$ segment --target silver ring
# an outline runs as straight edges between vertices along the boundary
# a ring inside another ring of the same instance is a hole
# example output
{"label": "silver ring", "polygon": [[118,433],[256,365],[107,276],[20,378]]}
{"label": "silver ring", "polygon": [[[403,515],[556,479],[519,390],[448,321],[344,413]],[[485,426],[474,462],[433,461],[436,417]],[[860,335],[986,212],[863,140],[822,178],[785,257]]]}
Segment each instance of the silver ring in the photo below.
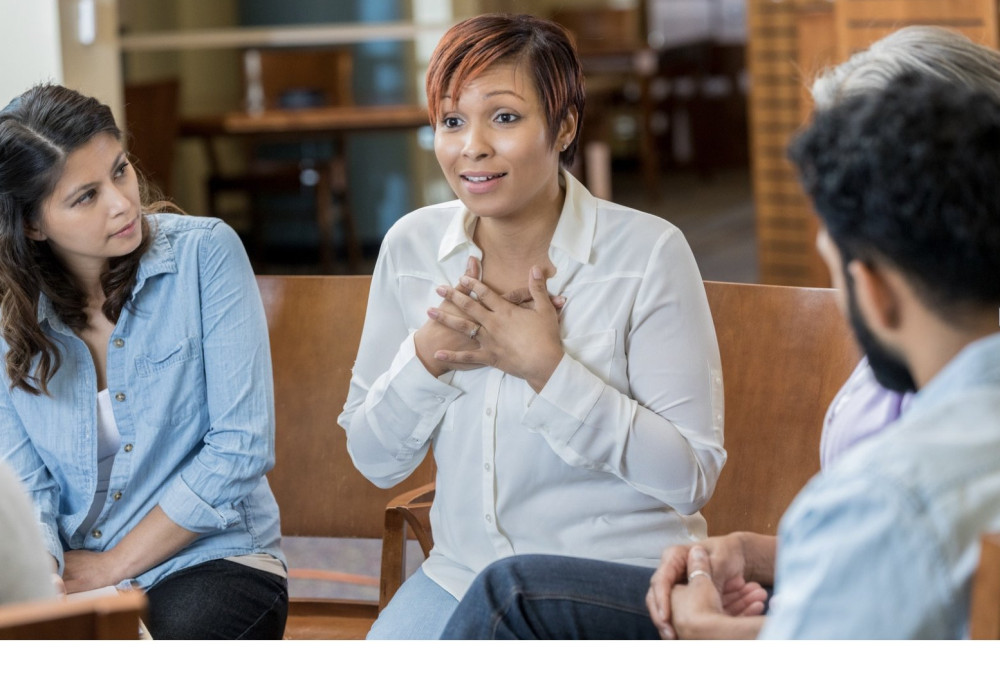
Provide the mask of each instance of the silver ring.
{"label": "silver ring", "polygon": [[477,337],[478,333],[481,328],[481,324],[477,324],[469,334],[469,338],[474,341]]}
{"label": "silver ring", "polygon": [[695,577],[699,576],[707,576],[711,581],[711,577],[709,573],[703,570],[695,570],[688,573],[687,579],[689,584]]}

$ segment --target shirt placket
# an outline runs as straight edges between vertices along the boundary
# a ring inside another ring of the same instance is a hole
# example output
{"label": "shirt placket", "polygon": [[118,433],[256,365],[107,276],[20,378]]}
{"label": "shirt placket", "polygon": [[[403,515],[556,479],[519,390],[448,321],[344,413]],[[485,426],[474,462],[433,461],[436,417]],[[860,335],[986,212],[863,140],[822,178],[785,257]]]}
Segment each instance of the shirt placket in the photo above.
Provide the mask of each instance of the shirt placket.
{"label": "shirt placket", "polygon": [[500,394],[504,373],[495,369],[490,369],[486,384],[482,406],[482,434],[483,456],[482,485],[482,512],[486,531],[497,554],[502,556],[514,554],[514,550],[509,540],[499,529],[496,509],[497,497],[497,482],[495,472],[496,441]]}
{"label": "shirt placket", "polygon": [[[119,513],[124,506],[123,499],[127,497],[128,488],[134,454],[134,426],[131,419],[131,411],[126,410],[127,402],[133,399],[124,379],[127,375],[126,366],[126,349],[129,333],[129,320],[127,310],[122,315],[115,327],[109,344],[107,369],[108,387],[112,401],[112,410],[120,438],[120,443],[109,475],[106,502],[97,520],[97,527],[93,527],[87,534],[88,541],[95,545],[105,537],[100,526],[113,520],[117,523],[123,522]],[[119,409],[115,411],[114,404],[119,404]]]}

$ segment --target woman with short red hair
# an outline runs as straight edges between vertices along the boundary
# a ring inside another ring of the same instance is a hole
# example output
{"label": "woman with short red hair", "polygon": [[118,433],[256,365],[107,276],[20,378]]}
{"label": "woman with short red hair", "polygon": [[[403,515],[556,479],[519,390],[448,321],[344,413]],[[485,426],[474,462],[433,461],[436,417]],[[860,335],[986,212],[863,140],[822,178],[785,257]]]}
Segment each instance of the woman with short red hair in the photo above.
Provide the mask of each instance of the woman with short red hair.
{"label": "woman with short red hair", "polygon": [[455,25],[441,39],[427,72],[427,93],[437,159],[458,200],[418,210],[402,218],[385,237],[373,277],[368,313],[346,405],[339,419],[357,468],[378,486],[389,487],[409,476],[431,448],[437,465],[437,491],[431,515],[435,546],[426,562],[406,582],[372,628],[370,638],[437,638],[475,574],[495,559],[523,552],[546,552],[653,566],[664,546],[705,537],[706,525],[698,510],[710,496],[726,456],[722,444],[722,390],[719,352],[703,285],[690,249],[679,230],[662,219],[597,199],[567,171],[577,148],[585,101],[582,69],[571,39],[560,25],[530,16],[481,15]]}

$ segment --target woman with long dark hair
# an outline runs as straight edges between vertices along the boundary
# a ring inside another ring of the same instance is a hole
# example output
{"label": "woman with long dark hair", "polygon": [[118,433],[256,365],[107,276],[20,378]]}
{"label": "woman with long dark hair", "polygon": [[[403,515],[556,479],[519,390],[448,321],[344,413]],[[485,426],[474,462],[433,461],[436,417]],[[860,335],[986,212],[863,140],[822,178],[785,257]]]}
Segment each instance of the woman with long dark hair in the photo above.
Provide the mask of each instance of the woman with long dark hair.
{"label": "woman with long dark hair", "polygon": [[268,338],[263,310],[249,261],[235,232],[222,221],[167,212],[168,206],[147,202],[109,107],[61,86],[45,85],[29,89],[0,112],[0,340],[6,378],[0,394],[0,458],[10,463],[32,498],[54,566],[69,593],[111,586],[142,588],[149,597],[147,627],[154,638],[281,638],[287,610],[287,588],[277,506],[264,474],[273,466],[273,396]]}

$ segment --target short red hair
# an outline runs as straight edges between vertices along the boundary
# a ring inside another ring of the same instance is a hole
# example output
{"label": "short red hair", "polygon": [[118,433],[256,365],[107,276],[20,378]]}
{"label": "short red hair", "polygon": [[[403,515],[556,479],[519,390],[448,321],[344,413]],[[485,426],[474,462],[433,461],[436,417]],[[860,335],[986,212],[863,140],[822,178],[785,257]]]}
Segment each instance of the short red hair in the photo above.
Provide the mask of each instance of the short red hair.
{"label": "short red hair", "polygon": [[585,96],[583,71],[572,38],[563,27],[553,22],[529,15],[484,14],[463,21],[451,27],[440,40],[430,60],[426,78],[426,92],[431,123],[437,125],[441,116],[441,105],[446,89],[458,96],[465,84],[499,63],[518,63],[530,69],[543,106],[551,142],[555,143],[560,126],[572,108],[577,114],[576,132],[569,146],[560,153],[560,162],[566,166],[572,164],[582,126]]}

